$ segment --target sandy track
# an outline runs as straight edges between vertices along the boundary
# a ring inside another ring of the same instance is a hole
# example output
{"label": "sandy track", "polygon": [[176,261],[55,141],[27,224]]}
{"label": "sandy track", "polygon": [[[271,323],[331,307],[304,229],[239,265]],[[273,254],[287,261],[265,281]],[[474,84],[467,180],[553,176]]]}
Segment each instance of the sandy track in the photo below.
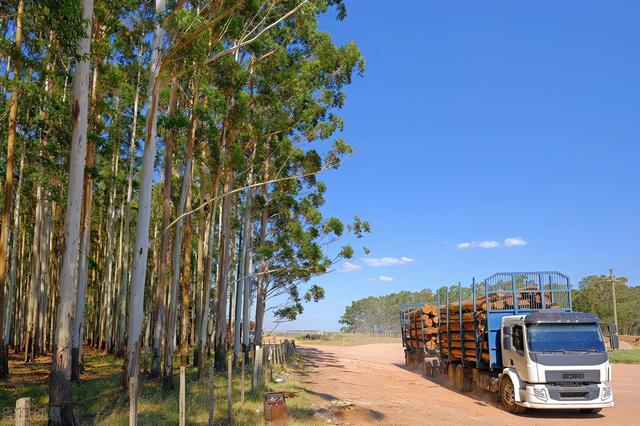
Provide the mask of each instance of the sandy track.
{"label": "sandy track", "polygon": [[308,384],[320,407],[328,407],[334,399],[352,401],[359,408],[357,417],[344,416],[344,422],[353,424],[364,423],[399,424],[455,424],[536,425],[559,424],[567,425],[580,424],[633,424],[640,416],[640,365],[614,364],[613,369],[613,384],[616,406],[595,415],[587,415],[572,411],[552,411],[530,410],[523,416],[514,416],[501,410],[499,404],[492,394],[475,391],[469,394],[460,394],[443,386],[441,380],[428,380],[417,371],[405,369],[402,347],[398,344],[373,344],[371,345],[351,346],[299,345],[300,350],[307,355],[306,370],[301,380]]}

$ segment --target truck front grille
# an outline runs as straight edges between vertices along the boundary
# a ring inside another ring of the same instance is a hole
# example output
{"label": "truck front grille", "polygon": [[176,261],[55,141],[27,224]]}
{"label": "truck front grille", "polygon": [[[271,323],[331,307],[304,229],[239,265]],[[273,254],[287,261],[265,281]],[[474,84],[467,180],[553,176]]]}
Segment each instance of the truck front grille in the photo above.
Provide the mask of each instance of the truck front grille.
{"label": "truck front grille", "polygon": [[587,401],[596,399],[599,394],[599,389],[597,384],[590,384],[588,385],[548,386],[547,388],[551,399],[561,401]]}
{"label": "truck front grille", "polygon": [[596,383],[600,382],[600,370],[595,370],[547,370],[545,373],[545,378],[547,383],[555,383],[559,384],[570,383]]}

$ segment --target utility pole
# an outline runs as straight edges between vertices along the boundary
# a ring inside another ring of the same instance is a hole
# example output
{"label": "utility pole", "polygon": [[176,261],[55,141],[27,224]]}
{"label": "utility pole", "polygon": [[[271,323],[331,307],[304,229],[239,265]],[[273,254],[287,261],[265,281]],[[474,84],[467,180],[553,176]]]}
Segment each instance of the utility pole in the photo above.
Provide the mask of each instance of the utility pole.
{"label": "utility pole", "polygon": [[614,323],[616,327],[616,333],[618,328],[617,310],[617,306],[615,288],[615,278],[612,267],[609,270],[610,274],[610,278],[613,300],[614,322]]}

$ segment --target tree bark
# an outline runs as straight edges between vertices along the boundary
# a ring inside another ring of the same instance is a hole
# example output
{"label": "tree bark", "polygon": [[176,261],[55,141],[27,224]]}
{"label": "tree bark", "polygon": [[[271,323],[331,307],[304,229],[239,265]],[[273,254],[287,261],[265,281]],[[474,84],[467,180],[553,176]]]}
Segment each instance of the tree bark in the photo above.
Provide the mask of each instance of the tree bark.
{"label": "tree bark", "polygon": [[71,373],[71,341],[72,337],[74,296],[78,267],[78,257],[81,209],[86,151],[88,115],[88,90],[90,67],[89,58],[91,38],[91,23],[93,12],[93,0],[83,0],[82,4],[85,23],[85,33],[79,44],[79,58],[74,78],[74,92],[73,125],[69,171],[69,186],[64,224],[65,243],[60,277],[56,321],[56,333],[53,348],[49,395],[49,424],[75,425],[76,421],[73,411]]}
{"label": "tree bark", "polygon": [[[127,291],[129,278],[130,240],[131,202],[133,191],[133,180],[135,172],[135,157],[138,113],[139,101],[140,80],[141,70],[138,68],[136,80],[136,85],[133,108],[133,116],[127,162],[127,188],[124,217],[121,248],[122,248],[122,253],[118,298],[118,325],[116,333],[116,346],[115,351],[117,356],[123,356],[125,351],[126,344],[125,339],[126,323]],[[138,60],[140,60],[141,51],[138,56]]]}
{"label": "tree bark", "polygon": [[[169,316],[166,329],[165,372],[166,379],[164,380],[165,388],[171,388],[173,385],[172,377],[173,371],[173,356],[175,347],[174,344],[176,333],[177,312],[178,302],[178,283],[180,276],[184,233],[185,219],[179,219],[176,224],[172,253],[172,268],[170,294]],[[190,190],[193,162],[193,156],[195,140],[195,110],[192,114],[192,122],[187,144],[185,156],[184,171],[181,188],[180,198],[177,210],[177,216],[180,217],[185,211]],[[186,280],[187,292],[186,302],[188,310],[188,280]],[[186,300],[183,293],[183,303]]]}
{"label": "tree bark", "polygon": [[18,239],[18,233],[20,225],[21,190],[23,178],[25,150],[23,150],[20,161],[18,185],[16,191],[16,200],[14,208],[14,214],[12,236],[10,278],[10,283],[8,291],[6,307],[7,306],[4,334],[4,371],[8,373],[8,347],[11,341],[15,341],[12,331],[13,325],[15,297],[17,282],[18,258],[18,248],[19,244]]}
{"label": "tree bark", "polygon": [[[174,143],[173,131],[169,130],[165,136],[163,199],[162,231],[160,243],[158,273],[158,284],[156,289],[154,315],[155,321],[154,327],[153,348],[153,355],[151,373],[152,377],[159,377],[161,373],[161,350],[165,316],[165,296],[167,284],[167,276],[170,259],[168,254],[169,250],[169,241],[170,235],[168,231],[165,231],[169,224],[171,213],[171,197]],[[167,116],[172,116],[175,112],[177,105],[177,94],[178,86],[177,79],[173,78],[171,86]]]}
{"label": "tree bark", "polygon": [[[86,174],[84,182],[84,195],[82,212],[80,248],[79,251],[78,274],[73,332],[72,339],[72,358],[71,377],[72,381],[78,381],[80,377],[80,354],[82,343],[82,331],[84,319],[84,312],[86,301],[88,278],[88,268],[90,256],[91,220],[93,195],[93,180],[90,172]],[[88,169],[93,168],[95,161],[95,142],[89,141],[85,163]]]}
{"label": "tree bark", "polygon": [[[147,125],[142,164],[140,197],[136,228],[136,239],[128,309],[129,313],[128,317],[127,368],[128,377],[138,377],[139,372],[144,298],[144,289],[146,274],[149,242],[152,186],[156,148],[157,120],[158,96],[157,79],[160,69],[160,57],[164,32],[158,19],[154,31],[152,56],[150,68],[149,86],[147,104]],[[156,0],[156,14],[159,18],[165,11],[165,0]]]}
{"label": "tree bark", "polygon": [[[5,289],[7,274],[7,258],[10,218],[12,208],[13,192],[13,169],[15,142],[16,136],[17,114],[19,92],[15,87],[11,99],[11,104],[9,112],[9,129],[7,143],[7,154],[5,176],[5,186],[4,190],[5,198],[2,212],[2,216],[0,232],[0,380],[6,379],[9,373],[8,366],[8,352],[4,337],[5,321],[7,313],[6,306],[7,308]],[[18,5],[16,19],[16,38],[15,43],[17,52],[21,52],[22,42],[22,32],[23,0],[19,0]],[[19,82],[20,76],[20,53],[15,60],[14,71],[14,81]]]}
{"label": "tree bark", "polygon": [[232,197],[229,193],[231,180],[231,170],[225,171],[225,179],[223,187],[222,218],[221,234],[218,258],[218,262],[219,266],[217,280],[216,321],[214,343],[215,369],[218,371],[226,371],[226,329],[227,321],[226,316],[227,310],[228,280],[230,264],[230,247],[231,243],[230,226],[230,218],[232,209],[231,202]]}

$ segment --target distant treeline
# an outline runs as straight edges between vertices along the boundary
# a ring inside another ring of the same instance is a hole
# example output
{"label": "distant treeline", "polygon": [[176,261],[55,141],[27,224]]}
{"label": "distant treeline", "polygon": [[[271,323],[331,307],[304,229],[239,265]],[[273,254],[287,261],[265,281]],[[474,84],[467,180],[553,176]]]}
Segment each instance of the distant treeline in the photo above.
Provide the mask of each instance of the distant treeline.
{"label": "distant treeline", "polygon": [[[339,321],[344,326],[340,331],[349,332],[384,334],[399,332],[400,328],[399,306],[404,303],[436,303],[436,296],[432,290],[425,289],[417,292],[404,291],[376,297],[372,296],[354,301],[345,308],[345,312]],[[614,323],[612,287],[610,277],[602,275],[585,276],[579,283],[577,288],[572,291],[574,311],[591,312],[598,316],[602,323]],[[619,277],[615,281],[618,317],[619,333],[629,335],[640,335],[640,286],[629,286],[626,277]]]}

